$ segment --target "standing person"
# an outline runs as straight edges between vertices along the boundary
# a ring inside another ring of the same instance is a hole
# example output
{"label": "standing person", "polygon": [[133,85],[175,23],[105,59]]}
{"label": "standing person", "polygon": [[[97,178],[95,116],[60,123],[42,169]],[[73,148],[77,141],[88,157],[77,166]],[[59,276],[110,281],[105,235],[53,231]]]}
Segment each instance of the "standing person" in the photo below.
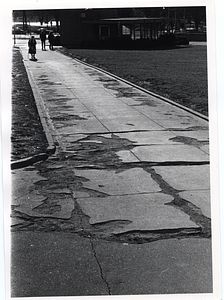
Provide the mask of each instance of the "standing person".
{"label": "standing person", "polygon": [[36,52],[36,41],[34,36],[31,36],[31,37],[28,42],[28,45],[29,49],[28,53],[31,54],[31,60],[36,60],[35,56]]}
{"label": "standing person", "polygon": [[46,50],[45,46],[46,36],[46,32],[43,28],[40,33],[40,41],[41,39],[42,50]]}
{"label": "standing person", "polygon": [[53,49],[54,35],[52,31],[51,30],[48,36],[49,44],[49,46],[50,50],[54,50]]}

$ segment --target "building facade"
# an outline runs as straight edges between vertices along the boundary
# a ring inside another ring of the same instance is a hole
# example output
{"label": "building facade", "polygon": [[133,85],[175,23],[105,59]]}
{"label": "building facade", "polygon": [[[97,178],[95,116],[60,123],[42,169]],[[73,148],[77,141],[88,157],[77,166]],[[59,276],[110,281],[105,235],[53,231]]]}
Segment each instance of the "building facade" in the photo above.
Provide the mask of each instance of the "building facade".
{"label": "building facade", "polygon": [[115,49],[125,45],[128,47],[136,41],[149,41],[156,40],[164,31],[164,25],[167,20],[163,17],[148,17],[136,15],[136,10],[131,8],[129,9],[86,9],[64,10],[60,10],[60,21],[61,45],[69,47],[96,47],[113,46]]}

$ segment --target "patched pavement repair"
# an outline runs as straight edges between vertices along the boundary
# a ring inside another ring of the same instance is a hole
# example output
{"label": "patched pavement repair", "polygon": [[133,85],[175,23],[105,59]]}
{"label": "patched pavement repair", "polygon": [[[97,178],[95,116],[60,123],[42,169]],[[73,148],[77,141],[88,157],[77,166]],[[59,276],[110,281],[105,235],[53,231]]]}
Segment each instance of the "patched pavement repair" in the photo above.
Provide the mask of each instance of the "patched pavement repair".
{"label": "patched pavement repair", "polygon": [[[22,53],[40,115],[44,122],[44,126],[57,148],[57,152],[46,160],[25,168],[12,171],[13,185],[12,208],[12,230],[14,235],[21,232],[21,240],[28,236],[37,243],[37,252],[40,246],[36,240],[35,231],[39,238],[48,243],[48,234],[52,244],[53,235],[57,235],[55,243],[60,245],[63,253],[67,253],[61,243],[59,235],[66,235],[61,239],[75,243],[89,248],[82,253],[82,246],[77,251],[81,261],[86,257],[91,261],[92,274],[97,273],[95,280],[76,288],[65,288],[73,278],[77,275],[80,280],[88,273],[88,266],[63,283],[65,287],[55,291],[46,285],[41,293],[36,284],[34,295],[29,287],[18,292],[17,296],[101,295],[179,293],[212,293],[211,230],[209,146],[208,121],[201,116],[190,112],[136,88],[105,73],[55,51],[38,52],[38,62],[27,61],[27,50],[22,46]],[[204,248],[207,256],[201,261],[200,248]],[[154,262],[149,263],[150,258],[160,261],[158,269]],[[186,280],[185,284],[174,280],[178,276]],[[52,283],[58,282],[61,277],[54,275]],[[197,273],[191,268],[198,263]],[[188,254],[192,246],[196,252]],[[139,263],[140,269],[133,270]],[[20,243],[17,236],[14,243]],[[169,253],[166,259],[160,258]],[[179,255],[176,249],[182,249]],[[16,269],[15,274],[22,272]],[[100,279],[104,287],[100,287]]]}

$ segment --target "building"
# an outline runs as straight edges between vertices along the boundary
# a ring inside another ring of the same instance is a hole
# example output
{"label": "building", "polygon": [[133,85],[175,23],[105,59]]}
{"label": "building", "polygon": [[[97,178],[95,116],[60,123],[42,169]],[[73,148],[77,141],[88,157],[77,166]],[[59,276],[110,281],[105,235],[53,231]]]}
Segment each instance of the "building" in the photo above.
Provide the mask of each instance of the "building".
{"label": "building", "polygon": [[68,47],[72,47],[111,48],[128,48],[137,47],[141,44],[143,46],[158,39],[159,36],[164,33],[167,18],[163,17],[153,17],[139,16],[139,11],[137,14],[135,9],[129,8],[121,9],[85,9],[63,10],[60,11],[60,23],[61,45]]}

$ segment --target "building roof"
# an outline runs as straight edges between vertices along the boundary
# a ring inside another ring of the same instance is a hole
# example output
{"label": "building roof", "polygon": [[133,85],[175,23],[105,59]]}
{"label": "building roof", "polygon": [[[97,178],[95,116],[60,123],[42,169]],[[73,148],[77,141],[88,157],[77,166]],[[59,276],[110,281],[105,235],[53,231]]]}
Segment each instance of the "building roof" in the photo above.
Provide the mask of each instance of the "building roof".
{"label": "building roof", "polygon": [[151,23],[158,22],[162,22],[167,18],[156,18],[138,17],[127,17],[125,18],[109,18],[97,20],[84,20],[81,22],[85,23],[103,24],[102,23],[106,24],[117,23],[119,22],[124,24],[137,23]]}
{"label": "building roof", "polygon": [[114,18],[100,19],[103,20],[116,21],[120,22],[127,21],[151,21],[158,20],[162,20],[165,18],[160,18],[156,17],[158,18],[141,17],[126,17],[124,18]]}

